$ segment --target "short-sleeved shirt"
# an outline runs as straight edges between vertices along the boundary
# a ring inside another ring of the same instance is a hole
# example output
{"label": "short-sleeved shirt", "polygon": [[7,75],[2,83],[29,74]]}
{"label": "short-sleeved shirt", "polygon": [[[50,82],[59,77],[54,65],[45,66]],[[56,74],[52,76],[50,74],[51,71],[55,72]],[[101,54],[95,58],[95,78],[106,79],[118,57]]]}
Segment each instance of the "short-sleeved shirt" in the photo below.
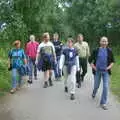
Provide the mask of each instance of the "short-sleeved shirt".
{"label": "short-sleeved shirt", "polygon": [[16,68],[17,69],[22,65],[24,64],[24,59],[26,59],[26,57],[25,53],[23,49],[13,49],[9,52],[8,57],[10,58],[12,66],[12,68]]}
{"label": "short-sleeved shirt", "polygon": [[35,59],[35,57],[36,59],[37,49],[39,45],[39,43],[35,41],[33,42],[32,43],[31,41],[27,43],[26,48],[26,55],[31,58]]}
{"label": "short-sleeved shirt", "polygon": [[53,44],[51,43],[53,42],[48,41],[50,42],[44,43],[46,42],[42,42],[38,47],[37,53],[41,55],[43,54],[41,53],[53,55],[55,54],[55,49]]}

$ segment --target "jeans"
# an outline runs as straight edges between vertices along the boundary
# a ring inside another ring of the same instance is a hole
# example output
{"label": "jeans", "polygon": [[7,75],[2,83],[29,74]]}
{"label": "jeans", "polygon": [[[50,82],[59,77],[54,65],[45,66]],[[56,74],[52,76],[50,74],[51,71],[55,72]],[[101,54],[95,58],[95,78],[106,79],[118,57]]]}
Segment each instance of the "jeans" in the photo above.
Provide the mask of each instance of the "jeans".
{"label": "jeans", "polygon": [[54,71],[55,75],[55,78],[61,77],[61,72],[59,68],[60,56],[57,56],[57,65],[56,63]]}
{"label": "jeans", "polygon": [[29,71],[29,80],[32,80],[33,78],[33,67],[34,69],[34,76],[36,79],[37,75],[37,67],[35,63],[35,59],[28,58]]}
{"label": "jeans", "polygon": [[22,77],[19,72],[16,68],[13,68],[12,71],[12,88],[17,88],[17,86],[20,86],[22,82]]}
{"label": "jeans", "polygon": [[103,83],[103,89],[101,99],[100,104],[106,104],[107,102],[108,92],[109,86],[109,82],[110,78],[108,72],[106,71],[96,71],[94,78],[94,86],[93,95],[95,96],[100,85],[101,79],[102,77]]}

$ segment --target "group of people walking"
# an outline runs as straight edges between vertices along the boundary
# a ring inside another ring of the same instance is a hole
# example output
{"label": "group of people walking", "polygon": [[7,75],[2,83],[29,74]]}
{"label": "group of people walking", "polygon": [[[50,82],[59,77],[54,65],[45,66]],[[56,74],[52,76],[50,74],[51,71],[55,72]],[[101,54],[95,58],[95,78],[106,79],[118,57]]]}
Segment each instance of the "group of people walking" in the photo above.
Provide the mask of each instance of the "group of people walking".
{"label": "group of people walking", "polygon": [[44,72],[44,82],[43,87],[46,88],[49,86],[53,86],[52,74],[54,70],[55,78],[56,80],[60,80],[62,75],[63,77],[64,75],[64,81],[65,89],[64,87],[65,92],[70,92],[70,99],[73,100],[75,99],[75,94],[76,84],[79,89],[81,86],[81,81],[82,83],[87,72],[87,69],[88,61],[91,66],[93,70],[94,78],[94,86],[92,96],[93,100],[95,97],[100,84],[101,78],[102,76],[103,82],[103,91],[100,104],[103,109],[106,110],[107,108],[106,103],[107,105],[107,100],[111,70],[112,67],[114,62],[114,59],[112,51],[108,46],[108,38],[103,36],[100,40],[100,45],[99,47],[95,49],[90,53],[89,45],[85,40],[84,42],[84,37],[82,34],[78,34],[77,38],[77,42],[74,44],[75,40],[71,37],[68,38],[67,43],[68,44],[64,44],[59,40],[59,36],[56,32],[53,36],[53,40],[50,40],[50,36],[49,33],[44,33],[42,37],[43,41],[39,44],[35,39],[35,35],[30,35],[30,41],[26,44],[25,48],[25,52],[20,46],[21,44],[20,40],[17,40],[12,44],[16,47],[9,51],[9,67],[12,71],[12,88],[10,92],[12,93],[16,92],[17,89],[20,89],[22,82],[23,70],[28,70],[28,72],[29,78],[28,83],[32,84],[33,83],[33,79],[37,80],[38,79],[37,74],[37,70]]}

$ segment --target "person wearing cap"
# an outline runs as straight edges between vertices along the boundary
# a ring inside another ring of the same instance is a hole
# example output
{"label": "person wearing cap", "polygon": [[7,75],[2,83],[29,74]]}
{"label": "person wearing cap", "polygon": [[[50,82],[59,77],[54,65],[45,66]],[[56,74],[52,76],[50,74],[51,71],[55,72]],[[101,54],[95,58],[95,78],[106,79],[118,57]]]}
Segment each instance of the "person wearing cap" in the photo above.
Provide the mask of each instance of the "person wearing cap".
{"label": "person wearing cap", "polygon": [[54,68],[54,71],[56,80],[60,80],[61,75],[60,71],[61,72],[59,69],[59,65],[60,57],[62,52],[62,48],[63,44],[62,43],[59,39],[59,36],[56,32],[53,36],[53,44],[55,48],[56,56],[57,62]]}
{"label": "person wearing cap", "polygon": [[63,69],[65,80],[64,85],[65,83],[65,92],[71,91],[70,92],[70,99],[73,100],[75,99],[75,95],[76,83],[76,72],[79,71],[79,59],[77,51],[73,46],[73,39],[71,38],[69,38],[67,43],[68,45],[68,47],[64,49],[62,54],[60,58],[60,63],[59,67],[62,72],[62,68]]}
{"label": "person wearing cap", "polygon": [[37,49],[39,45],[40,44],[36,41],[35,40],[35,36],[34,35],[30,35],[30,41],[27,43],[26,48],[26,53],[28,60],[28,64],[30,69],[29,74],[29,78],[28,83],[30,83],[30,85],[33,81],[33,67],[34,69],[34,79],[37,80],[37,68],[35,63],[37,51]]}
{"label": "person wearing cap", "polygon": [[101,78],[102,78],[103,84],[103,89],[101,97],[100,106],[105,110],[109,109],[107,107],[107,100],[108,96],[109,84],[110,79],[111,69],[114,63],[114,58],[111,48],[108,47],[108,38],[106,37],[102,37],[100,40],[100,46],[98,48],[94,49],[89,59],[89,62],[92,68],[94,76],[94,86],[92,96],[93,100],[95,98],[99,87],[101,82]]}
{"label": "person wearing cap", "polygon": [[50,42],[50,37],[49,33],[44,33],[43,36],[43,42],[38,46],[37,53],[36,62],[38,69],[38,70],[42,70],[44,73],[44,86],[42,87],[46,88],[48,87],[48,83],[49,81],[49,85],[52,86],[53,84],[51,77],[53,68],[53,63],[56,62],[56,57],[55,50],[54,46],[52,42]]}
{"label": "person wearing cap", "polygon": [[[85,41],[84,40],[84,36],[82,34],[78,34],[77,39],[77,41],[74,45],[74,46],[77,50],[78,51],[79,59],[80,63],[79,61],[80,65],[80,70],[78,74],[81,73],[81,75],[78,75],[82,77],[78,78],[76,78],[80,80],[77,80],[78,84],[78,87],[82,86],[81,85],[81,80],[83,83],[84,79],[84,78],[87,72],[87,67],[88,59],[90,55],[90,52],[88,43]],[[82,69],[82,74],[81,72]]]}
{"label": "person wearing cap", "polygon": [[12,93],[17,92],[15,91],[21,87],[22,79],[22,75],[20,70],[21,66],[27,63],[27,62],[24,50],[21,48],[21,44],[20,40],[16,40],[13,44],[14,48],[10,50],[8,55],[9,61],[8,67],[11,68],[12,72],[12,89],[9,91]]}

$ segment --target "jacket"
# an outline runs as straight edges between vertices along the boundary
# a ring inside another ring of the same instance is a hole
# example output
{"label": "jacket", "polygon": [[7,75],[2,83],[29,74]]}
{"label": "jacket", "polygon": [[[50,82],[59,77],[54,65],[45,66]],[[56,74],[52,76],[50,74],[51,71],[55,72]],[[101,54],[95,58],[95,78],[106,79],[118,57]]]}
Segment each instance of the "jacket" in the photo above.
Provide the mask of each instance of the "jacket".
{"label": "jacket", "polygon": [[[98,57],[99,48],[95,49],[94,49],[90,57],[89,56],[89,60],[88,60],[90,64],[93,63],[96,67],[97,55]],[[108,67],[110,64],[115,62],[115,61],[112,50],[109,48],[107,48],[107,52],[108,56],[107,58],[107,62],[108,66],[107,64]],[[108,70],[108,73],[111,74],[111,70]],[[95,74],[95,70],[91,70],[93,71],[93,74]]]}

